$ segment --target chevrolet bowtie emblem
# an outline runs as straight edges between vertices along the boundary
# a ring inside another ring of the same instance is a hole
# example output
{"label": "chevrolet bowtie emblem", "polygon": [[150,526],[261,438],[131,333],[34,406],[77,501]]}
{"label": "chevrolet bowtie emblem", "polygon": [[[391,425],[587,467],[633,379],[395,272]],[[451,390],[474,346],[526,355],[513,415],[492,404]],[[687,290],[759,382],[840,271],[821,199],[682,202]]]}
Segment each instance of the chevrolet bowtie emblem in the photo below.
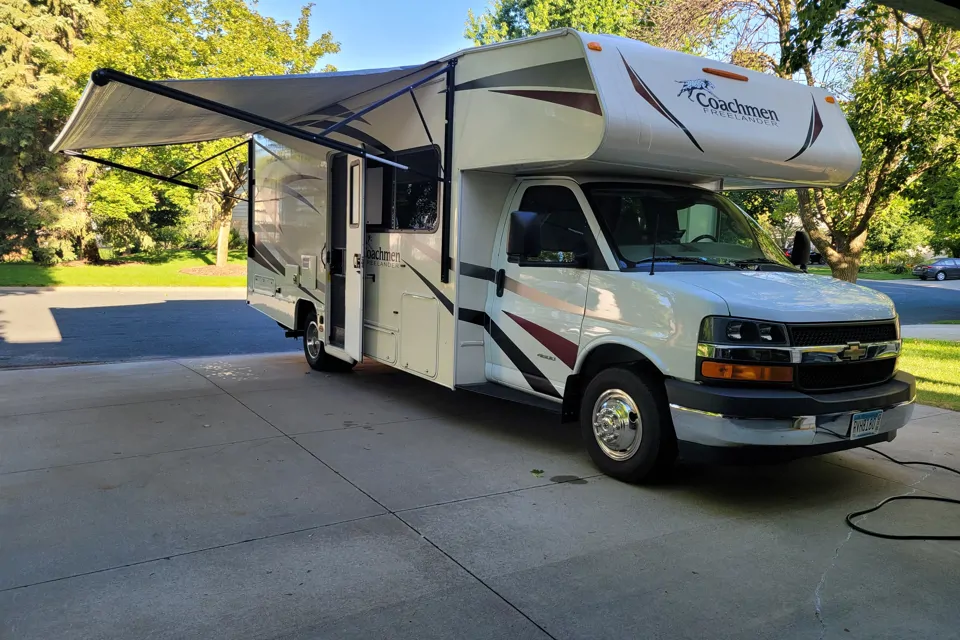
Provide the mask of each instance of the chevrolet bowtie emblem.
{"label": "chevrolet bowtie emblem", "polygon": [[863,359],[867,354],[867,350],[861,346],[859,342],[850,342],[844,350],[839,353],[840,360],[858,361]]}

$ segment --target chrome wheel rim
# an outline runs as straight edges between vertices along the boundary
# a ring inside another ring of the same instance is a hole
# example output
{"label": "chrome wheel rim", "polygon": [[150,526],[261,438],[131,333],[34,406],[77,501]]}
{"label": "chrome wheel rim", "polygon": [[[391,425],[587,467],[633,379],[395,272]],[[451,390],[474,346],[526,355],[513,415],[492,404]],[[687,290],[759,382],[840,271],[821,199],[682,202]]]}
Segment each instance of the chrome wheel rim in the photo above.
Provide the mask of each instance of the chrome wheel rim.
{"label": "chrome wheel rim", "polygon": [[642,422],[637,405],[627,393],[619,389],[610,389],[600,395],[594,406],[592,415],[594,436],[599,446],[606,456],[617,461],[626,461],[637,452],[642,439]]}
{"label": "chrome wheel rim", "polygon": [[945,273],[941,272],[939,272],[938,274],[937,272],[936,278],[937,280],[942,281],[946,279]]}
{"label": "chrome wheel rim", "polygon": [[323,346],[319,333],[319,327],[315,321],[311,321],[306,328],[304,339],[308,356],[313,360],[317,360],[322,352]]}

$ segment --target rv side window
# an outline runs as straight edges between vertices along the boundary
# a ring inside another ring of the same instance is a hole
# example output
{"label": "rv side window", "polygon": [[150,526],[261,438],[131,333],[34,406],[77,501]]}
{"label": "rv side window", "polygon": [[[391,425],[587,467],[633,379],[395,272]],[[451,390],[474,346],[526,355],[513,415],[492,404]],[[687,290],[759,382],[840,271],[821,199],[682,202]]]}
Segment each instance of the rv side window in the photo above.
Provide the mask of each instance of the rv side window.
{"label": "rv side window", "polygon": [[541,262],[543,267],[566,263],[576,263],[591,254],[590,245],[592,235],[581,207],[574,193],[569,188],[561,186],[533,186],[526,189],[521,200],[519,210],[538,214],[543,217],[540,229],[540,252],[535,255],[518,257],[517,261],[524,263],[524,266],[536,266]]}
{"label": "rv side window", "polygon": [[[378,174],[374,176],[370,168],[367,172],[367,229],[372,232],[431,232],[436,231],[439,207],[439,153],[436,146],[424,149],[390,154],[387,158],[408,166],[408,171],[387,166],[377,167]],[[377,213],[371,211],[375,206]]]}

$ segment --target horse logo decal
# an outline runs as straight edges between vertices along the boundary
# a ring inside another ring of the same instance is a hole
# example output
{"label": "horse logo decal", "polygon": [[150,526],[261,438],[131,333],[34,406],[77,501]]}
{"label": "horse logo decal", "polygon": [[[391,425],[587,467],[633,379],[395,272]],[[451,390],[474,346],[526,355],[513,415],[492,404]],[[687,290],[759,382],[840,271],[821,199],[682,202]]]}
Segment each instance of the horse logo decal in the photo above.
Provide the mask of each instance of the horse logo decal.
{"label": "horse logo decal", "polygon": [[693,101],[693,93],[696,91],[704,91],[715,97],[717,97],[712,90],[716,88],[713,83],[706,79],[693,79],[695,80],[675,81],[683,86],[677,96],[678,97],[686,93],[689,101]]}

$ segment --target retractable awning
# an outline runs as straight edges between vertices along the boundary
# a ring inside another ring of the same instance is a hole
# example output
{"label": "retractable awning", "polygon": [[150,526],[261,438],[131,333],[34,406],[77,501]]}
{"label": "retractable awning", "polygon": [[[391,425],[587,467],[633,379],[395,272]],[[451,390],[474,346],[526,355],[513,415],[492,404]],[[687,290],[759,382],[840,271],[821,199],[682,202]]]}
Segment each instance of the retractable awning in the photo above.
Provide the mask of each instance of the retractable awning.
{"label": "retractable awning", "polygon": [[[118,82],[107,82],[102,86],[90,81],[67,124],[50,148],[52,152],[75,151],[86,149],[132,147],[183,144],[240,136],[261,131],[263,127]],[[436,62],[423,65],[372,70],[294,75],[162,81],[158,84],[277,122],[289,123],[303,116],[315,114],[335,115],[338,102],[404,78],[415,81],[423,71],[436,66]]]}

